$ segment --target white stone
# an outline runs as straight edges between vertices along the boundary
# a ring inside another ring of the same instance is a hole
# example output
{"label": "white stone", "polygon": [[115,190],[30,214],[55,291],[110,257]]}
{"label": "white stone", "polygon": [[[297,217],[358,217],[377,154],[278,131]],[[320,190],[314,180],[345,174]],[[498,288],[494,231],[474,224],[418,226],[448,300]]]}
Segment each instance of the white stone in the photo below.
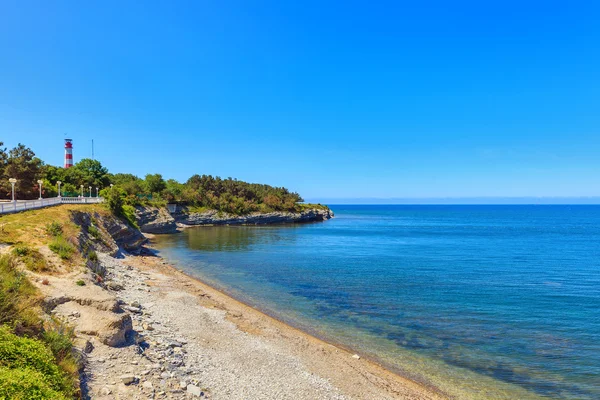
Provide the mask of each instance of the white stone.
{"label": "white stone", "polygon": [[142,385],[143,387],[143,388],[151,390],[153,389],[153,385],[152,382],[148,381],[144,381]]}
{"label": "white stone", "polygon": [[128,385],[134,382],[135,382],[136,378],[133,374],[124,374],[126,375],[122,375],[119,377],[122,382],[126,385]]}
{"label": "white stone", "polygon": [[360,356],[357,354],[355,354],[351,357],[358,360],[359,358],[360,360]]}
{"label": "white stone", "polygon": [[202,391],[198,386],[192,385],[188,385],[187,388],[187,392],[195,396],[200,397],[202,393]]}

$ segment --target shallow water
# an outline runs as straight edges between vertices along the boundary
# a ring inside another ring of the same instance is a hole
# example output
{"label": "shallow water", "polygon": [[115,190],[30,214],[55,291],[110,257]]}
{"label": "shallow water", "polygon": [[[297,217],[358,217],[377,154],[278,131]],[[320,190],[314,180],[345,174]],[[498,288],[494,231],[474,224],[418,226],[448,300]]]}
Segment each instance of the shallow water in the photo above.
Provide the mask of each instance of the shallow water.
{"label": "shallow water", "polygon": [[158,236],[155,241],[161,255],[197,277],[285,321],[370,356],[415,379],[427,382],[458,398],[505,399],[545,398],[600,399],[600,206],[332,206],[337,218],[323,223],[268,227],[196,227],[178,234]]}

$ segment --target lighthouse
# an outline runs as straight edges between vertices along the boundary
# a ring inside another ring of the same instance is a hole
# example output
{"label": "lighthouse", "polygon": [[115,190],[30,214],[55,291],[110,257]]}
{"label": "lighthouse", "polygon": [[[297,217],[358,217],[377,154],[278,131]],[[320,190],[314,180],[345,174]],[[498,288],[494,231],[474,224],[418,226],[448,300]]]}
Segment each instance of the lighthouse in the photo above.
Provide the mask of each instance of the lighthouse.
{"label": "lighthouse", "polygon": [[65,147],[64,167],[65,169],[73,166],[72,144],[72,139],[65,139],[65,144],[64,149]]}

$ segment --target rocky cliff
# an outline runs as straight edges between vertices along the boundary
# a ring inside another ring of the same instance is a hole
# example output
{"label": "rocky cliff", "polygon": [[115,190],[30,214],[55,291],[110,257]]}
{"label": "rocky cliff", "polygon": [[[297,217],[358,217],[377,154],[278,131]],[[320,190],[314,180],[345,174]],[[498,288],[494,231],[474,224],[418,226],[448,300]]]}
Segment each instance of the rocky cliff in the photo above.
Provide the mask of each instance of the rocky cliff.
{"label": "rocky cliff", "polygon": [[166,208],[148,207],[137,206],[136,209],[136,218],[141,231],[145,233],[172,233],[177,231],[177,225],[175,219],[171,215]]}
{"label": "rocky cliff", "polygon": [[298,223],[322,221],[328,220],[334,216],[333,211],[326,209],[311,209],[300,212],[282,212],[260,213],[254,213],[246,215],[235,215],[224,213],[220,213],[214,210],[207,211],[202,213],[181,213],[175,214],[176,221],[183,226],[202,225],[256,225],[271,224]]}
{"label": "rocky cliff", "polygon": [[145,233],[172,233],[176,232],[178,227],[184,227],[200,225],[255,225],[297,223],[324,221],[333,218],[334,214],[330,209],[310,209],[300,212],[285,212],[255,213],[244,215],[236,215],[224,213],[213,210],[200,213],[189,212],[187,208],[177,208],[174,212],[170,213],[167,209],[152,207],[137,207],[136,212],[137,221],[141,231]]}

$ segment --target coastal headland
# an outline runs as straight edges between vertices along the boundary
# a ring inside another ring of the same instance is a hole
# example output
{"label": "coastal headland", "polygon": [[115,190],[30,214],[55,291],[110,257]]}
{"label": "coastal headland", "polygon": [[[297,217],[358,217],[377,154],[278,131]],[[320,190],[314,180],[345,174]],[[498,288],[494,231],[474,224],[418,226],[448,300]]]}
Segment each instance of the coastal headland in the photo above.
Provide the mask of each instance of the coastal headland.
{"label": "coastal headland", "polygon": [[[2,253],[15,257],[19,266],[38,290],[42,299],[39,313],[61,321],[73,329],[76,353],[80,355],[80,385],[82,397],[98,399],[170,398],[259,399],[439,399],[446,397],[434,389],[395,374],[358,355],[318,339],[262,313],[183,273],[156,255],[152,248],[152,235],[143,233],[115,217],[103,206],[81,205],[63,205],[2,217]],[[56,238],[48,226],[60,226],[61,235],[74,249],[68,259],[51,249]],[[14,250],[18,245],[40,255],[44,261],[44,268],[30,268],[27,259]],[[297,216],[257,216],[261,221],[297,218]],[[195,216],[191,221],[206,221],[210,216]],[[320,215],[323,220],[330,214],[319,211],[309,215]],[[220,214],[213,221],[228,218]],[[163,210],[154,211],[165,216]]]}

